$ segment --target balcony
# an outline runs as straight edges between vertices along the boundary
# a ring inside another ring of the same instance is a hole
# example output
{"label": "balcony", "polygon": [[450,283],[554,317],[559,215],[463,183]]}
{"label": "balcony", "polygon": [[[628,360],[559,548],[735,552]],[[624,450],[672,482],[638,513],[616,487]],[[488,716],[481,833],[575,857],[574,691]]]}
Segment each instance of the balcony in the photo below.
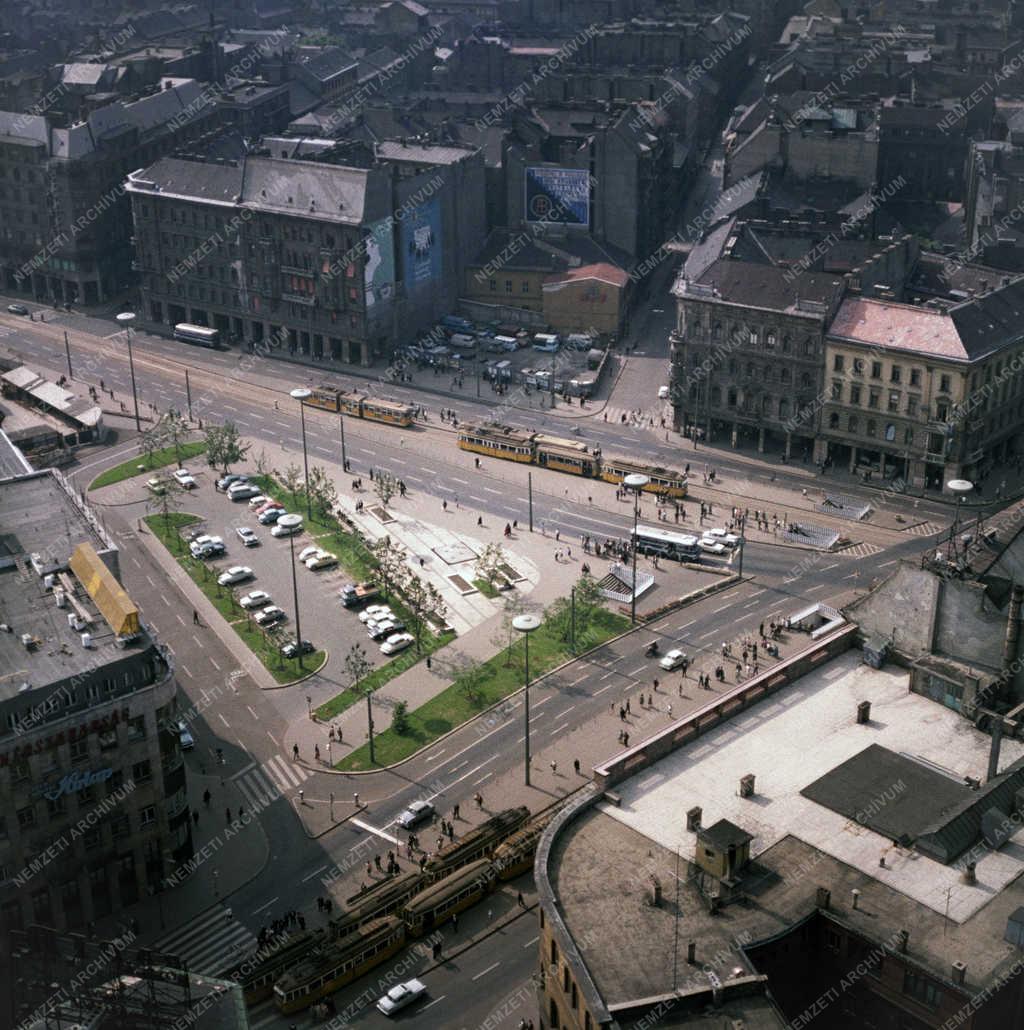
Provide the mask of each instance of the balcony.
{"label": "balcony", "polygon": [[286,290],[282,290],[281,295],[281,300],[288,302],[295,303],[309,307],[315,306],[317,301],[316,297],[303,293],[294,293]]}

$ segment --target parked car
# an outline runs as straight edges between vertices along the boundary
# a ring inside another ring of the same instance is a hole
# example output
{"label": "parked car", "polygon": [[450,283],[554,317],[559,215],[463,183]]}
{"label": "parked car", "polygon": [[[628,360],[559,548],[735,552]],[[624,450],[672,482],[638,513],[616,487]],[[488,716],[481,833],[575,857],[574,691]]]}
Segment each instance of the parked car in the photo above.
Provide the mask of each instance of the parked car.
{"label": "parked car", "polygon": [[259,612],[254,618],[255,622],[261,626],[268,626],[284,620],[287,614],[278,606],[270,605]]}
{"label": "parked car", "polygon": [[339,589],[339,595],[345,608],[355,608],[378,596],[379,588],[370,581],[358,584],[346,584]]}
{"label": "parked car", "polygon": [[262,525],[273,525],[282,516],[287,513],[284,508],[276,507],[269,507],[262,511],[258,517],[258,522]]}
{"label": "parked car", "polygon": [[721,541],[714,537],[705,535],[700,538],[699,547],[703,552],[720,556],[726,554],[726,547]]}
{"label": "parked car", "polygon": [[321,548],[317,545],[309,545],[301,550],[298,555],[298,562],[305,563],[310,558],[321,552]]}
{"label": "parked car", "polygon": [[194,738],[184,721],[179,721],[177,725],[180,746],[182,750],[190,750],[194,748],[195,744]]}
{"label": "parked car", "polygon": [[234,502],[246,500],[259,495],[260,491],[256,485],[247,482],[237,483],[237,482],[228,487],[227,494],[230,500]]}
{"label": "parked car", "polygon": [[724,528],[719,527],[710,529],[704,531],[704,536],[714,538],[730,549],[738,546],[740,539],[737,535],[727,532]]}
{"label": "parked car", "polygon": [[248,527],[236,527],[236,534],[246,547],[258,546],[261,543],[255,531]]}
{"label": "parked car", "polygon": [[682,665],[686,660],[686,654],[680,649],[670,649],[659,662],[659,667],[667,671],[671,671]]}
{"label": "parked car", "polygon": [[255,514],[258,516],[268,510],[275,508],[283,508],[282,504],[271,498],[263,496],[262,501],[257,498],[252,500],[259,500],[259,503],[253,507],[253,502],[250,500],[250,506]]}
{"label": "parked car", "polygon": [[225,474],[216,481],[216,490],[225,491],[232,485],[237,482],[248,482],[248,476],[241,474]]}
{"label": "parked car", "polygon": [[157,476],[149,479],[146,484],[147,488],[155,495],[160,496],[166,493],[168,487],[168,483],[164,478]]}
{"label": "parked car", "polygon": [[670,398],[670,388],[666,385],[662,385],[658,391],[658,398],[664,400]]}
{"label": "parked car", "polygon": [[337,556],[329,552],[321,551],[305,562],[307,569],[315,571],[333,567],[338,564],[338,560]]}
{"label": "parked car", "polygon": [[191,555],[196,558],[207,558],[217,556],[224,553],[226,549],[222,539],[218,536],[213,536],[202,534],[193,539],[189,546]]}
{"label": "parked car", "polygon": [[380,646],[381,653],[389,655],[395,654],[407,648],[414,643],[414,638],[412,634],[402,632],[388,637]]}
{"label": "parked car", "polygon": [[26,316],[30,314],[29,310],[25,305],[17,303],[12,303],[7,307],[8,312],[15,315]]}
{"label": "parked car", "polygon": [[276,521],[276,523],[271,531],[271,535],[276,538],[287,537],[298,533],[302,531],[302,521],[300,517],[297,521],[292,521],[297,516],[285,514],[281,514]]}
{"label": "parked car", "polygon": [[271,498],[263,494],[259,494],[255,497],[250,499],[248,503],[249,509],[255,512],[262,508],[270,502]]}
{"label": "parked car", "polygon": [[245,595],[239,599],[239,604],[245,609],[252,609],[268,606],[271,600],[271,596],[268,592],[261,590],[255,590]]}
{"label": "parked car", "polygon": [[359,620],[365,624],[371,621],[379,621],[383,619],[392,617],[393,613],[390,607],[384,604],[378,604],[369,606],[358,615]]}
{"label": "parked car", "polygon": [[218,577],[218,584],[222,586],[227,586],[246,581],[255,577],[253,571],[250,567],[244,566],[235,566],[229,568]]}
{"label": "parked car", "polygon": [[189,490],[197,487],[197,483],[193,475],[186,468],[178,468],[173,472],[173,476],[182,489]]}
{"label": "parked car", "polygon": [[[300,646],[298,640],[292,639],[284,644],[281,649],[282,656],[288,659],[298,657],[300,650]],[[307,640],[302,640],[301,645],[301,655],[312,654],[315,650],[314,644]]]}
{"label": "parked car", "polygon": [[436,807],[429,801],[425,800],[415,800],[396,818],[396,823],[405,829],[411,829],[433,815]]}
{"label": "parked car", "polygon": [[369,635],[372,640],[382,640],[405,629],[405,625],[400,619],[394,618],[390,618],[374,622],[374,620],[367,624],[367,630]]}

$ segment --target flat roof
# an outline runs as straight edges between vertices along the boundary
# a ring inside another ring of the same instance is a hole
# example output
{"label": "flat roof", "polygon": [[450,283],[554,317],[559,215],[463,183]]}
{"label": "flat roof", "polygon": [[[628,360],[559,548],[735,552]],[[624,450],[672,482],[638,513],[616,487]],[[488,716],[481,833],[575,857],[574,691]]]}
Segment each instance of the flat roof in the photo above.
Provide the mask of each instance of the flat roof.
{"label": "flat roof", "polygon": [[[695,805],[702,806],[704,826],[725,819],[754,835],[750,855],[759,855],[789,834],[880,881],[924,907],[960,923],[972,916],[1024,872],[1024,828],[1018,827],[1012,838],[1018,845],[994,852],[983,846],[971,857],[977,860],[977,885],[962,884],[960,868],[935,861],[871,829],[866,822],[907,793],[910,800],[923,797],[917,780],[908,783],[900,771],[911,769],[922,778],[924,769],[962,783],[967,776],[985,781],[990,739],[955,712],[908,690],[909,672],[891,665],[876,671],[861,662],[859,653],[852,650],[666,757],[653,768],[616,788],[622,807],[604,806],[607,814],[668,849],[680,846],[680,813]],[[856,795],[860,818],[850,818],[803,795],[803,791],[871,746],[876,744],[901,757],[886,782],[862,781]],[[1003,739],[1000,768],[1004,770],[1024,755],[1024,743]],[[756,776],[753,799],[740,797],[739,780],[749,772]],[[871,723],[856,723],[857,704],[871,702]]]}

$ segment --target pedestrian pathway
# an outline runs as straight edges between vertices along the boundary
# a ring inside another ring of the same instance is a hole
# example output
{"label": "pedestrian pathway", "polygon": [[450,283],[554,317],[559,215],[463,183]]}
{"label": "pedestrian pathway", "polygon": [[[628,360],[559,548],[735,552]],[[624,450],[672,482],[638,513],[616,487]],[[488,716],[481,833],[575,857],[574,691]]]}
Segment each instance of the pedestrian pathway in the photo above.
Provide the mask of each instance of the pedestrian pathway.
{"label": "pedestrian pathway", "polygon": [[861,558],[871,556],[882,552],[885,548],[879,545],[867,542],[858,542],[847,548],[835,552],[838,556],[854,558]]}
{"label": "pedestrian pathway", "polygon": [[288,762],[280,755],[275,755],[261,765],[254,763],[237,773],[231,778],[239,791],[252,808],[264,807],[268,799],[294,792],[312,774],[300,765]]}
{"label": "pedestrian pathway", "polygon": [[256,937],[235,919],[231,908],[220,903],[177,930],[153,944],[153,950],[176,956],[187,963],[190,972],[216,976],[226,971],[239,959],[257,947]]}
{"label": "pedestrian pathway", "polygon": [[931,521],[923,521],[907,527],[902,531],[911,535],[923,537],[932,536],[945,531],[947,527]]}

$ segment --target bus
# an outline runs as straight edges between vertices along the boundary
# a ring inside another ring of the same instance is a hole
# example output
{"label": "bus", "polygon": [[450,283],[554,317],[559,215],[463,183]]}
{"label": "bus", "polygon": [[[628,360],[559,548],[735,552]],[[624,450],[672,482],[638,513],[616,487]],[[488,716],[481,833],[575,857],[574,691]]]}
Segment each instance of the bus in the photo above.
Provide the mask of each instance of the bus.
{"label": "bus", "polygon": [[639,526],[635,531],[631,531],[631,539],[640,553],[652,554],[680,561],[698,561],[700,556],[699,538],[693,535],[674,532],[657,527]]}
{"label": "bus", "polygon": [[214,349],[219,347],[219,330],[187,323],[180,323],[175,326],[173,335],[175,339]]}

